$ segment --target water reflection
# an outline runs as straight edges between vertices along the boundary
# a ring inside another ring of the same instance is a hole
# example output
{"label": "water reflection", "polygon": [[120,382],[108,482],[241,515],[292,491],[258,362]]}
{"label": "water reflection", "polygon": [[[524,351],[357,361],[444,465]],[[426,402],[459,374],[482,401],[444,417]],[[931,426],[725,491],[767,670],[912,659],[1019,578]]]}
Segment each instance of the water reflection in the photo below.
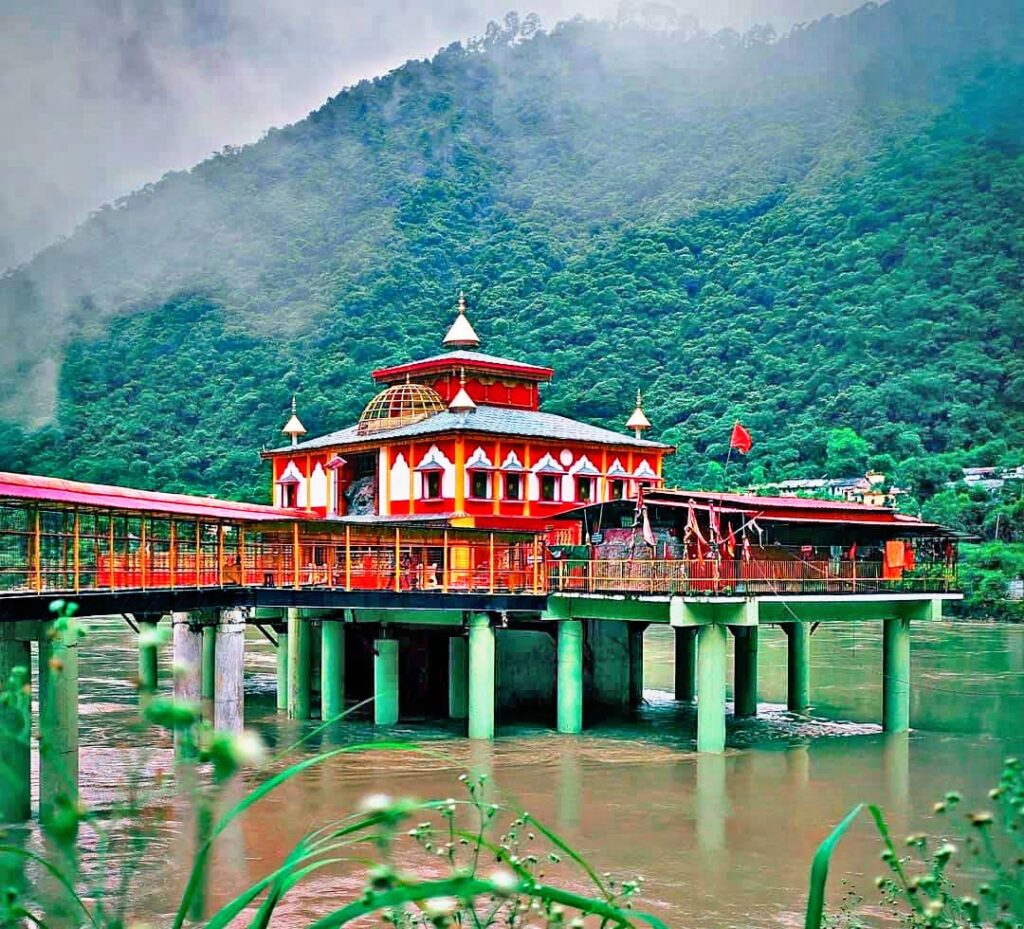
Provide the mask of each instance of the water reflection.
{"label": "water reflection", "polygon": [[[498,793],[553,826],[599,868],[646,876],[644,904],[675,926],[771,926],[799,924],[810,857],[822,838],[856,801],[881,801],[896,831],[929,827],[932,802],[953,787],[980,799],[997,778],[1003,754],[1024,750],[1019,722],[1024,714],[1024,628],[936,624],[914,630],[912,722],[920,731],[894,737],[879,733],[881,664],[879,629],[821,625],[811,640],[812,696],[818,718],[803,721],[785,712],[785,640],[776,629],[764,629],[760,637],[760,717],[729,723],[729,748],[723,756],[696,756],[692,751],[694,709],[674,702],[671,630],[649,629],[646,643],[645,704],[635,719],[604,723],[578,737],[564,737],[535,725],[501,725],[496,743],[467,742],[452,724],[401,725],[385,733],[357,719],[315,736],[301,752],[384,739],[415,739],[431,751],[400,756],[379,749],[343,756],[305,771],[254,807],[216,843],[212,904],[224,903],[278,863],[308,829],[347,815],[371,791],[422,797],[459,796],[459,773],[487,773]],[[136,915],[153,923],[166,920],[182,891],[197,829],[185,772],[175,766],[170,740],[138,728],[132,677],[136,662],[132,636],[121,626],[109,623],[82,648],[82,794],[88,804],[108,809],[135,770],[146,785],[155,838],[145,854],[133,906]],[[246,721],[279,751],[316,727],[286,721],[275,709],[274,656],[265,642],[254,637],[247,642]],[[296,892],[284,907],[282,925],[297,925],[337,905],[339,892],[357,887],[358,866],[339,866]],[[856,875],[868,897],[877,867],[877,839],[863,822],[851,831],[838,850],[833,871]],[[169,655],[161,655],[162,687],[169,687]],[[86,848],[83,867],[97,866],[96,852]],[[123,839],[125,825],[114,819],[106,825]],[[239,782],[221,803],[230,803],[242,794]]]}

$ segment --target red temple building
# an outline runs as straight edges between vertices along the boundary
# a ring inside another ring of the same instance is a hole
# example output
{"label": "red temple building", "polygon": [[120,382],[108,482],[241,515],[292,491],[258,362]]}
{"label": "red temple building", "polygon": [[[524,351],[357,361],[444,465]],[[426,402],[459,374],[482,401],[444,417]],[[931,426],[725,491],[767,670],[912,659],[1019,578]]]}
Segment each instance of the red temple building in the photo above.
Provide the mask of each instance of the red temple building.
{"label": "red temple building", "polygon": [[354,522],[443,522],[451,526],[532,531],[545,530],[556,515],[582,505],[634,498],[641,487],[652,489],[662,486],[662,461],[675,448],[641,437],[650,424],[641,407],[641,396],[627,426],[634,434],[622,434],[541,410],[540,388],[555,375],[551,368],[480,353],[480,342],[466,314],[465,299],[460,295],[457,316],[443,341],[444,354],[380,369],[372,374],[382,390],[371,400],[356,424],[317,438],[301,440],[306,432],[294,410],[284,430],[293,444],[263,453],[272,465],[273,504],[282,508],[298,508],[317,516]]}

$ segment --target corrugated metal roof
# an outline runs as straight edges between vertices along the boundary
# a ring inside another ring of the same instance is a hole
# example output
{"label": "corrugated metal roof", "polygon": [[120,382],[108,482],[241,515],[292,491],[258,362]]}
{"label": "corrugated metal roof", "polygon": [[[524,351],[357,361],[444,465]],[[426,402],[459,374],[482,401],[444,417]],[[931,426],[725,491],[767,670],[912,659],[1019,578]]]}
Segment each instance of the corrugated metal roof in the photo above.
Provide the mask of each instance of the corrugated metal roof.
{"label": "corrugated metal roof", "polygon": [[269,450],[273,453],[289,453],[338,446],[361,444],[377,445],[390,439],[425,437],[447,433],[479,433],[542,439],[550,439],[655,449],[671,449],[669,445],[622,434],[550,413],[480,405],[475,411],[463,414],[447,412],[439,413],[419,422],[366,436],[358,435],[354,426],[291,446],[285,446]]}
{"label": "corrugated metal roof", "polygon": [[0,472],[0,498],[27,500],[73,506],[123,510],[159,514],[168,514],[253,522],[275,521],[316,518],[303,510],[278,508],[265,505],[222,500],[214,498],[146,491],[116,486],[78,482],[34,475]]}

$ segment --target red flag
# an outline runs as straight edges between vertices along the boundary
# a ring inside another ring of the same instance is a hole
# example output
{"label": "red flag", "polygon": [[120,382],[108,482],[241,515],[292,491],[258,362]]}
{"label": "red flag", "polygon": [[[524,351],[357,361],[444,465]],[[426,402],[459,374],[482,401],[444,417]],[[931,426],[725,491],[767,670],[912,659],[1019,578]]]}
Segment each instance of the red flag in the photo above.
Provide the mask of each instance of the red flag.
{"label": "red flag", "polygon": [[751,435],[737,420],[733,428],[730,443],[730,448],[738,450],[742,454],[747,454],[751,449],[753,444]]}
{"label": "red flag", "polygon": [[730,557],[734,558],[736,554],[736,539],[731,523],[728,528],[728,532],[725,544],[726,549]]}
{"label": "red flag", "polygon": [[749,562],[751,559],[751,548],[748,536],[744,531],[742,542],[743,560]]}
{"label": "red flag", "polygon": [[851,546],[848,553],[848,560],[855,560],[857,552],[857,544],[855,541]]}
{"label": "red flag", "polygon": [[686,535],[695,538],[700,544],[707,544],[700,530],[697,520],[693,500],[689,504],[686,528]]}
{"label": "red flag", "polygon": [[656,543],[656,539],[650,523],[647,507],[644,505],[642,519],[642,534],[645,542],[654,549]]}

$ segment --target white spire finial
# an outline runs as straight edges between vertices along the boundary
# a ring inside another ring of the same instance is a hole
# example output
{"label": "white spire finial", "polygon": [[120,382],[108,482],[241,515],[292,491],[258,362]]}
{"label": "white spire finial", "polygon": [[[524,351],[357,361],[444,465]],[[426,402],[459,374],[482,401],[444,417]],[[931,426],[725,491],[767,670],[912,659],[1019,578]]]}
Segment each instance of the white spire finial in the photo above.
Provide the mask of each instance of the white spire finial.
{"label": "white spire finial", "polygon": [[464,292],[459,291],[458,312],[455,320],[449,329],[443,341],[443,346],[457,348],[461,347],[476,348],[480,346],[480,340],[466,316],[466,302]]}
{"label": "white spire finial", "polygon": [[636,438],[640,438],[643,431],[651,428],[651,424],[644,412],[642,406],[642,393],[638,388],[636,398],[636,406],[634,411],[627,422],[626,427],[633,430]]}
{"label": "white spire finial", "polygon": [[450,412],[457,413],[468,413],[476,409],[476,404],[469,395],[465,388],[465,371],[463,367],[460,373],[460,389],[450,403],[448,408]]}
{"label": "white spire finial", "polygon": [[297,445],[300,436],[306,434],[307,431],[297,416],[297,403],[296,396],[293,394],[291,402],[291,416],[282,431],[285,434],[290,436],[292,445]]}

